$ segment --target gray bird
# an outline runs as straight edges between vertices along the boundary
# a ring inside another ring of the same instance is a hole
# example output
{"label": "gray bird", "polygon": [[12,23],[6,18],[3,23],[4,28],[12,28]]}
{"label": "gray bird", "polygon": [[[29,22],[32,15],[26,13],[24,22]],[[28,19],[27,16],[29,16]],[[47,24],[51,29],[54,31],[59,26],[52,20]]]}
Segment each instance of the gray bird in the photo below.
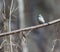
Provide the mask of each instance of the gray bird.
{"label": "gray bird", "polygon": [[39,14],[38,18],[37,18],[39,23],[41,24],[45,23],[44,17],[40,14]]}

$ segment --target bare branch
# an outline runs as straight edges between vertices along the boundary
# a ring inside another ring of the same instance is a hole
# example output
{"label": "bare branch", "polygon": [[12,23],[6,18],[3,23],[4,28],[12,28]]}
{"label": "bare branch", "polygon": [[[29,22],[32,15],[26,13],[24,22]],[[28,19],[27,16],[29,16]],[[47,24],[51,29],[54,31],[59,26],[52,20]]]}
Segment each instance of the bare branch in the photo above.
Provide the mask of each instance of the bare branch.
{"label": "bare branch", "polygon": [[4,8],[4,15],[5,13],[5,6],[6,8],[5,4],[5,0],[3,0]]}
{"label": "bare branch", "polygon": [[5,46],[3,45],[8,41],[6,40],[5,40],[1,43],[0,48],[0,49]]}
{"label": "bare branch", "polygon": [[16,11],[18,8],[17,6],[16,8],[14,7],[13,6],[12,13]]}
{"label": "bare branch", "polygon": [[26,34],[26,30],[25,33],[23,30],[23,34],[25,35],[23,35],[25,38],[31,33],[33,29],[29,30]]}
{"label": "bare branch", "polygon": [[[11,18],[12,12],[13,4],[13,0],[11,2],[10,10],[9,17],[9,32],[11,32]],[[10,34],[10,46],[11,52],[13,52],[12,41],[12,36]]]}
{"label": "bare branch", "polygon": [[54,43],[52,48],[50,52],[53,52],[55,48],[57,41],[60,41],[60,39],[56,39],[52,41],[54,42],[52,43]]}
{"label": "bare branch", "polygon": [[15,30],[10,32],[2,33],[1,32],[0,37],[11,35],[15,35],[13,34],[16,33],[23,31],[27,31],[32,29],[36,29],[44,27],[55,24],[59,22],[60,22],[60,19],[59,19],[46,23],[39,25],[34,26],[21,29]]}
{"label": "bare branch", "polygon": [[50,52],[53,52],[55,48],[57,40],[57,39],[53,41],[54,44]]}
{"label": "bare branch", "polygon": [[33,29],[31,29],[31,31],[30,29],[26,35],[27,36],[30,34]]}

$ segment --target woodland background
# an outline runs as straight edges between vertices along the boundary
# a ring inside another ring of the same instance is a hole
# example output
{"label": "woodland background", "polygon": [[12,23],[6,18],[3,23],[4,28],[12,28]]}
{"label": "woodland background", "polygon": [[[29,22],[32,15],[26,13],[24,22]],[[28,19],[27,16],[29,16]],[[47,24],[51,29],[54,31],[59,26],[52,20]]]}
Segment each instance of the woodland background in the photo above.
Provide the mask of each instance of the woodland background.
{"label": "woodland background", "polygon": [[[0,33],[9,32],[13,31],[14,30],[22,29],[23,28],[27,28],[33,26],[40,25],[38,22],[37,17],[39,14],[43,14],[42,15],[44,18],[46,22],[47,24],[47,22],[55,20],[60,18],[60,0],[0,0]],[[0,52],[60,52],[60,22],[52,25],[37,29],[33,30],[19,32],[14,34],[14,35],[5,36],[0,38]]]}

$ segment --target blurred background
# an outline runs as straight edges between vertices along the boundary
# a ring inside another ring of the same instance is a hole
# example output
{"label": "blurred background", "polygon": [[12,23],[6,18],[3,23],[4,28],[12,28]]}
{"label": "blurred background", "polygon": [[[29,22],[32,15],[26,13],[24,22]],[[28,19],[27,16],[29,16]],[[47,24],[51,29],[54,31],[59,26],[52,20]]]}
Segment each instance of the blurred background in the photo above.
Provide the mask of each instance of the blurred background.
{"label": "blurred background", "polygon": [[[40,24],[38,20],[37,20],[40,13],[42,15],[45,21],[46,24],[47,22],[55,20],[60,18],[60,0],[0,0],[0,33],[14,31],[12,30],[17,30],[22,28],[29,27],[33,26],[38,25]],[[0,52],[60,52],[60,22],[46,27],[45,27],[33,30],[30,31],[32,32],[27,31],[22,33],[23,32],[19,33],[15,33],[15,35],[8,36],[2,37],[0,39],[0,43],[1,47],[0,45],[1,49],[0,47]],[[25,37],[21,36],[24,35],[23,34],[28,36]]]}

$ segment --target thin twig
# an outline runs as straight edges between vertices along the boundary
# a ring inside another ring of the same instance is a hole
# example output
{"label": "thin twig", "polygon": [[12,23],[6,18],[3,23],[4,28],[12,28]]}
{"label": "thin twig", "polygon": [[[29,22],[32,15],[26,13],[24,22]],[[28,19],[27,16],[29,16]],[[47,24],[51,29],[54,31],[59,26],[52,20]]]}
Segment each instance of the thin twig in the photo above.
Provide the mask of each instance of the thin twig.
{"label": "thin twig", "polygon": [[13,7],[11,13],[13,13],[13,12],[15,8],[16,7]]}
{"label": "thin twig", "polygon": [[5,46],[3,45],[8,41],[6,40],[5,40],[1,43],[0,48],[0,49]]}
{"label": "thin twig", "polygon": [[33,29],[31,29],[31,31],[30,29],[26,35],[27,36],[30,34]]}
{"label": "thin twig", "polygon": [[18,8],[17,6],[16,8],[14,7],[13,6],[12,13],[16,11]]}
{"label": "thin twig", "polygon": [[60,39],[56,39],[52,41],[54,42],[52,43],[54,43],[52,48],[50,52],[53,52],[55,48],[57,41],[60,41]]}
{"label": "thin twig", "polygon": [[33,29],[29,30],[26,34],[23,30],[23,34],[25,35],[23,35],[25,38],[31,33]]}
{"label": "thin twig", "polygon": [[16,18],[18,16],[15,15],[11,15]]}
{"label": "thin twig", "polygon": [[53,52],[55,48],[57,40],[57,39],[53,41],[54,44],[50,52]]}
{"label": "thin twig", "polygon": [[24,33],[23,32],[22,30],[22,34],[23,36],[21,42],[21,44],[23,48],[23,52],[28,52],[27,43],[27,41]]}
{"label": "thin twig", "polygon": [[21,29],[15,30],[10,32],[2,33],[1,32],[0,37],[11,35],[14,35],[14,33],[22,32],[23,31],[27,31],[32,29],[36,29],[44,27],[55,24],[59,22],[60,22],[60,19],[59,19],[46,23],[39,25],[34,26]]}
{"label": "thin twig", "polygon": [[22,50],[21,46],[18,44],[11,43],[14,45],[12,46],[14,46],[21,49]]}
{"label": "thin twig", "polygon": [[[9,17],[9,32],[11,32],[11,18],[12,12],[13,4],[13,0],[11,2],[10,10]],[[13,52],[12,41],[12,36],[10,34],[10,44],[11,52]]]}
{"label": "thin twig", "polygon": [[4,15],[5,13],[5,6],[6,8],[5,4],[5,0],[3,0],[4,6]]}

